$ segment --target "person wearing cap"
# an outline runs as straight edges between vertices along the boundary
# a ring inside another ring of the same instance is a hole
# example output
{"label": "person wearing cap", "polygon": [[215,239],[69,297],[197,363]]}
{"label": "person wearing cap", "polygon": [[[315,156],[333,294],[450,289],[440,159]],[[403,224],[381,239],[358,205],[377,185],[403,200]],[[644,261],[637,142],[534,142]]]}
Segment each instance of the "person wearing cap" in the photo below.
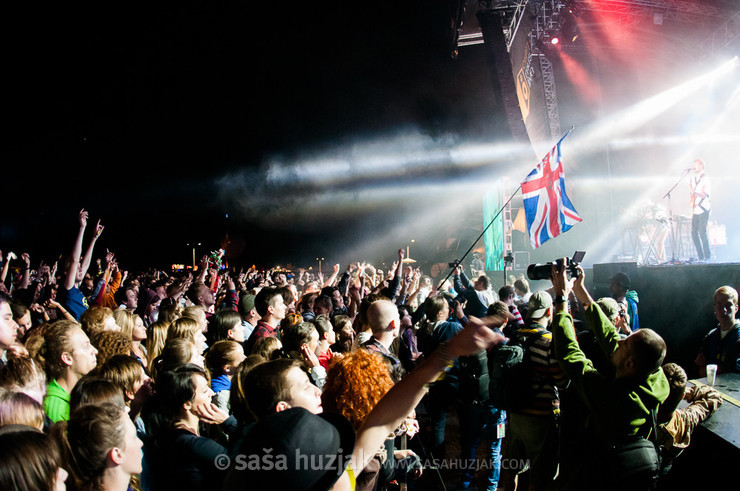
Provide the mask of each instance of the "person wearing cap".
{"label": "person wearing cap", "polygon": [[[553,299],[547,291],[537,291],[532,294],[529,301],[529,308],[525,320],[525,327],[519,329],[511,339],[525,347],[525,355],[529,360],[528,377],[531,390],[527,400],[522,402],[522,409],[509,412],[509,424],[502,454],[512,461],[530,460],[529,474],[530,489],[547,489],[551,487],[557,472],[559,439],[558,429],[560,408],[559,390],[566,389],[569,381],[560,367],[553,351],[552,342],[552,335],[549,331],[553,316]],[[503,468],[501,478],[504,489],[514,489],[514,479],[519,468]]]}
{"label": "person wearing cap", "polygon": [[249,338],[252,332],[255,328],[260,318],[255,307],[255,295],[249,294],[243,294],[240,299],[238,306],[238,311],[242,319],[242,326],[244,329],[244,334],[245,340]]}
{"label": "person wearing cap", "polygon": [[637,292],[631,288],[631,281],[628,275],[622,272],[619,272],[610,278],[610,287],[611,295],[620,305],[620,315],[626,319],[626,325],[620,326],[626,334],[640,329],[639,321],[638,308],[639,298]]}
{"label": "person wearing cap", "polygon": [[[641,461],[634,460],[632,465],[619,467],[615,451],[620,444],[647,436],[652,429],[651,418],[669,395],[669,384],[661,368],[666,352],[666,345],[663,339],[651,329],[643,328],[622,339],[618,335],[614,326],[585,288],[585,273],[579,265],[575,279],[568,279],[566,270],[553,263],[551,277],[556,298],[554,304],[555,316],[552,324],[554,353],[586,408],[587,441],[580,447],[578,478],[583,480],[582,484],[590,489],[651,489],[658,470],[657,457],[644,447],[637,454],[648,457]],[[564,301],[572,292],[583,307],[583,315],[597,342],[613,366],[613,374],[606,374],[599,371],[583,352],[576,337],[572,316],[567,310],[568,304]]]}
{"label": "person wearing cap", "polygon": [[503,343],[505,338],[487,326],[501,326],[506,320],[502,317],[494,316],[484,319],[471,319],[463,330],[443,345],[386,393],[368,415],[361,427],[356,432],[349,421],[340,415],[327,412],[316,414],[301,407],[282,407],[277,411],[262,418],[252,426],[234,454],[213,464],[228,468],[223,490],[240,490],[289,489],[294,491],[309,490],[355,490],[355,474],[365,468],[389,435],[401,424],[421,401],[429,385],[445,373],[459,356],[471,355],[482,349],[488,349],[497,344]]}

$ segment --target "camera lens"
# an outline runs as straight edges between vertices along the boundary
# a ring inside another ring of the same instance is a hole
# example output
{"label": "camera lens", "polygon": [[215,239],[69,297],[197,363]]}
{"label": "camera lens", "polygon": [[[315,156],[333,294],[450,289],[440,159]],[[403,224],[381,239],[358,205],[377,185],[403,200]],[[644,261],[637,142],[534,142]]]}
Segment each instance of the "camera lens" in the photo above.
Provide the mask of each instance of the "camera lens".
{"label": "camera lens", "polygon": [[552,263],[547,263],[545,264],[533,264],[528,266],[527,271],[527,275],[530,280],[545,280],[550,278],[551,273],[551,269]]}

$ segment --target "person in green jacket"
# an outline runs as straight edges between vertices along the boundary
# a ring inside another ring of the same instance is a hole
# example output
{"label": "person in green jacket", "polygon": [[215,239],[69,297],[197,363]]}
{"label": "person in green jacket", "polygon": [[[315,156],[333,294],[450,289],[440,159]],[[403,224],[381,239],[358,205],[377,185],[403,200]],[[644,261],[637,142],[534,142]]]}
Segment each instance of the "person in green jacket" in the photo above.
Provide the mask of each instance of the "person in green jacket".
{"label": "person in green jacket", "polygon": [[49,382],[46,396],[43,403],[44,411],[53,422],[69,420],[70,408],[69,403],[72,390],[79,379],[94,369],[97,363],[97,350],[90,342],[88,337],[77,322],[63,320],[51,323],[44,336],[44,343],[39,352],[43,360]]}
{"label": "person in green jacket", "polygon": [[[637,436],[647,436],[650,429],[650,416],[669,395],[669,384],[661,368],[666,352],[665,341],[651,329],[642,328],[621,340],[612,324],[584,287],[585,273],[579,265],[575,279],[568,281],[566,269],[553,264],[551,276],[555,298],[554,304],[555,316],[552,329],[555,355],[588,410],[588,419],[585,423],[592,441],[583,449],[584,469],[591,470],[593,478],[613,479],[609,466],[610,451],[614,446]],[[582,305],[586,322],[605,355],[611,359],[615,372],[612,377],[599,373],[579,347],[573,326],[573,319],[567,311],[567,299],[572,292]],[[613,481],[603,483],[611,487],[619,484]]]}

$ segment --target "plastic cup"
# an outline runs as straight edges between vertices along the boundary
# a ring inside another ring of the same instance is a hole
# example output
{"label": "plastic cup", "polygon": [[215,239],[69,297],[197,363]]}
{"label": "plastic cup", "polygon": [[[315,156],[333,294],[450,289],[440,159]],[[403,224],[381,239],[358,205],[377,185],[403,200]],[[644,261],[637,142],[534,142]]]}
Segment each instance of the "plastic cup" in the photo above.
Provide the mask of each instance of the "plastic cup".
{"label": "plastic cup", "polygon": [[706,366],[707,380],[707,384],[711,386],[715,385],[717,370],[717,365],[715,364],[709,364]]}

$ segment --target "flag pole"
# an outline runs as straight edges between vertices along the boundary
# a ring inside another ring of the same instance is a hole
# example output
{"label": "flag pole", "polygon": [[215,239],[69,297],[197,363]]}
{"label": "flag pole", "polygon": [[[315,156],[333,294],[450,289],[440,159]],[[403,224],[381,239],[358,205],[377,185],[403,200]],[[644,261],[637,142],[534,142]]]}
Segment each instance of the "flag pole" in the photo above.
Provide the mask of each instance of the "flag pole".
{"label": "flag pole", "polygon": [[[521,189],[521,183],[518,188],[514,191],[508,199],[476,239],[469,248],[458,261],[458,264],[461,264],[466,256],[471,252],[480,239],[484,236],[487,231],[514,197]],[[439,290],[446,280],[447,281],[454,270],[454,267],[443,280],[439,284],[436,289]],[[506,267],[504,262],[504,271]]]}
{"label": "flag pole", "polygon": [[[494,217],[483,230],[476,240],[472,244],[462,257],[458,260],[458,264],[461,264],[463,260],[473,249],[480,239],[484,236],[486,232],[514,197],[521,189],[521,183]],[[454,270],[453,268],[442,281],[437,285],[437,290],[439,290],[446,280],[447,281]],[[574,128],[574,124],[568,130],[557,142],[561,142]],[[506,275],[506,262],[504,259],[504,275]]]}

